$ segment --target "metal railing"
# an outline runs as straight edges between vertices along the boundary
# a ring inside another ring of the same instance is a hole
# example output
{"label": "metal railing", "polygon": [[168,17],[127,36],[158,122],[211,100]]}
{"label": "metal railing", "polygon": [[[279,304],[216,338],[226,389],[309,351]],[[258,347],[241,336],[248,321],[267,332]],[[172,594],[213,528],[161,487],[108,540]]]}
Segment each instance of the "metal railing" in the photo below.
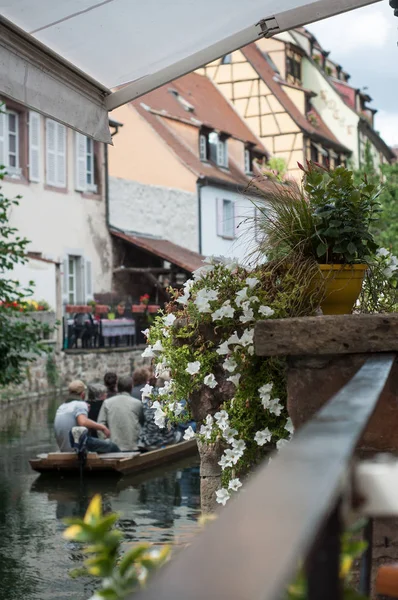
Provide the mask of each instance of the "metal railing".
{"label": "metal railing", "polygon": [[[293,580],[300,561],[304,561],[308,590],[308,600],[338,600],[342,598],[341,582],[339,577],[340,539],[342,524],[342,507],[351,476],[351,463],[355,448],[372,415],[389,375],[396,355],[386,354],[369,359],[346,386],[317,413],[314,418],[299,430],[290,444],[281,450],[269,464],[259,467],[237,498],[220,511],[218,519],[205,527],[193,542],[156,575],[146,590],[135,594],[135,600],[281,600],[288,584]],[[362,585],[365,590],[369,587],[369,568]]]}

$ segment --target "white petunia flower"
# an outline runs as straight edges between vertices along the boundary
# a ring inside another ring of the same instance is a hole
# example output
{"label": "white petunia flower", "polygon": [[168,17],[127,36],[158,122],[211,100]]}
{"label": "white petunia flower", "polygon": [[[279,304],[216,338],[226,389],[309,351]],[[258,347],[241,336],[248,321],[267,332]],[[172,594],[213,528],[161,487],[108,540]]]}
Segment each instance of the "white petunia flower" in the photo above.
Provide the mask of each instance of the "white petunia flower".
{"label": "white petunia flower", "polygon": [[164,386],[159,388],[158,392],[160,396],[164,396],[170,393],[171,393],[171,382],[169,381],[165,381]]}
{"label": "white petunia flower", "polygon": [[202,298],[209,301],[213,301],[217,300],[218,297],[218,293],[214,290],[213,289],[203,288],[204,289],[200,289],[197,293],[197,298]]}
{"label": "white petunia flower", "polygon": [[235,300],[236,305],[239,307],[240,307],[242,303],[248,300],[247,291],[248,291],[248,287],[244,287],[244,288],[237,292]]}
{"label": "white petunia flower", "polygon": [[259,308],[259,313],[265,317],[267,318],[273,315],[275,311],[271,308],[268,306],[264,306],[264,305]]}
{"label": "white petunia flower", "polygon": [[390,252],[385,248],[380,248],[376,251],[376,255],[378,256],[385,257],[390,255]]}
{"label": "white petunia flower", "polygon": [[168,314],[168,315],[164,317],[164,324],[167,326],[172,326],[174,322],[176,319],[175,315],[171,313]]}
{"label": "white petunia flower", "polygon": [[252,308],[247,308],[243,310],[243,315],[240,316],[239,320],[243,323],[247,323],[254,320],[254,313]]}
{"label": "white petunia flower", "polygon": [[278,450],[280,450],[285,446],[289,444],[289,440],[285,439],[280,439],[276,444],[277,451]]}
{"label": "white petunia flower", "polygon": [[231,460],[233,464],[237,464],[237,463],[243,454],[242,452],[233,448],[234,449],[226,449],[225,452],[226,457]]}
{"label": "white petunia flower", "polygon": [[183,404],[179,402],[177,402],[175,403],[174,412],[175,416],[178,416],[184,411],[184,407],[185,408]]}
{"label": "white petunia flower", "polygon": [[153,352],[163,352],[164,350],[164,348],[160,340],[157,340],[152,348]]}
{"label": "white petunia flower", "polygon": [[207,440],[211,439],[212,429],[212,425],[202,425],[199,433],[201,434],[199,435],[204,435]]}
{"label": "white petunia flower", "polygon": [[271,441],[272,435],[268,427],[264,429],[264,430],[256,432],[254,439],[259,446],[263,446],[266,443]]}
{"label": "white petunia flower", "polygon": [[255,355],[254,354],[254,346],[248,346],[247,349],[247,353],[251,356]]}
{"label": "white petunia flower", "polygon": [[234,440],[234,438],[238,433],[238,431],[228,426],[222,431],[223,438],[228,442],[226,443],[232,444]]}
{"label": "white petunia flower", "polygon": [[226,346],[233,345],[238,345],[240,344],[240,340],[236,331],[228,338],[228,339],[225,343],[228,345]]}
{"label": "white petunia flower", "polygon": [[260,397],[266,394],[270,394],[271,393],[273,388],[273,384],[271,383],[267,383],[263,385],[258,389],[258,390]]}
{"label": "white petunia flower", "polygon": [[222,470],[226,470],[225,469],[233,466],[233,464],[231,460],[224,455],[226,454],[224,454],[218,463],[221,467]]}
{"label": "white petunia flower", "polygon": [[230,301],[228,300],[218,309],[212,314],[212,319],[213,321],[220,320],[223,318],[233,318],[234,316],[234,308],[230,305]]}
{"label": "white petunia flower", "polygon": [[164,337],[168,338],[170,335],[170,333],[168,329],[166,328],[164,328],[161,330]]}
{"label": "white petunia flower", "polygon": [[268,411],[276,416],[280,416],[281,413],[283,409],[283,406],[278,402],[280,402],[279,398],[275,398],[270,401],[268,407]]}
{"label": "white petunia flower", "polygon": [[198,297],[194,302],[200,313],[210,313],[212,309],[211,310],[210,304],[208,300],[202,297]]}
{"label": "white petunia flower", "polygon": [[195,270],[192,274],[194,280],[197,281],[202,278],[206,276],[209,273],[214,270],[214,266],[210,264],[207,264],[202,266]]}
{"label": "white petunia flower", "polygon": [[226,429],[229,425],[229,417],[228,413],[224,410],[215,413],[214,418],[219,428],[222,430]]}
{"label": "white petunia flower", "polygon": [[153,388],[153,386],[147,384],[140,390],[142,394],[142,399],[149,397],[151,395]]}
{"label": "white petunia flower", "polygon": [[294,432],[294,427],[292,421],[290,417],[289,416],[286,422],[284,427],[286,431],[288,431],[292,436]]}
{"label": "white petunia flower", "polygon": [[149,328],[146,329],[141,331],[142,334],[146,337],[148,337],[149,333]]}
{"label": "white petunia flower", "polygon": [[229,342],[225,341],[216,349],[216,353],[220,355],[225,355],[229,354],[230,351],[228,347],[228,343]]}
{"label": "white petunia flower", "polygon": [[229,371],[227,372],[233,373],[236,369],[238,365],[237,364],[233,357],[229,357],[224,361],[223,366],[224,370]]}
{"label": "white petunia flower", "polygon": [[151,345],[148,345],[145,349],[143,353],[140,355],[144,358],[151,358],[155,357],[155,355],[154,353]]}
{"label": "white petunia flower", "polygon": [[233,375],[227,378],[227,381],[231,381],[236,387],[239,385],[239,381],[241,377],[240,373],[235,375]]}
{"label": "white petunia flower", "polygon": [[195,375],[196,374],[200,371],[201,364],[199,361],[195,361],[193,362],[189,362],[185,370],[185,371],[191,375]]}
{"label": "white petunia flower", "polygon": [[166,426],[165,425],[166,414],[161,407],[161,405],[157,401],[152,404],[153,408],[155,408],[154,421],[157,426],[162,429]]}
{"label": "white petunia flower", "polygon": [[212,416],[211,415],[207,415],[206,418],[206,425],[213,425],[214,420]]}
{"label": "white petunia flower", "polygon": [[195,433],[191,426],[189,426],[186,430],[183,437],[184,440],[188,441],[194,438],[195,438]]}
{"label": "white petunia flower", "polygon": [[177,298],[177,302],[181,304],[186,305],[188,302],[190,297],[190,293],[189,291],[185,291],[185,293]]}
{"label": "white petunia flower", "polygon": [[246,279],[246,283],[250,289],[252,289],[257,286],[260,282],[258,278],[254,277],[249,277],[247,278]]}
{"label": "white petunia flower", "polygon": [[259,303],[260,301],[258,297],[254,295],[249,298],[249,302],[250,304]]}
{"label": "white petunia flower", "polygon": [[242,484],[238,478],[234,478],[236,479],[231,479],[229,483],[228,488],[235,492],[238,491],[239,488],[242,487]]}
{"label": "white petunia flower", "polygon": [[217,503],[222,504],[224,507],[226,503],[230,498],[230,494],[226,489],[222,488],[216,492],[216,499]]}
{"label": "white petunia flower", "polygon": [[242,456],[246,447],[246,443],[243,441],[245,440],[233,440],[232,443],[233,450],[234,450]]}
{"label": "white petunia flower", "polygon": [[214,389],[218,384],[215,378],[214,374],[210,374],[204,377],[204,384],[209,387],[209,388]]}
{"label": "white petunia flower", "polygon": [[240,344],[245,347],[250,345],[253,344],[254,333],[254,329],[250,329],[252,330],[245,330],[240,339]]}

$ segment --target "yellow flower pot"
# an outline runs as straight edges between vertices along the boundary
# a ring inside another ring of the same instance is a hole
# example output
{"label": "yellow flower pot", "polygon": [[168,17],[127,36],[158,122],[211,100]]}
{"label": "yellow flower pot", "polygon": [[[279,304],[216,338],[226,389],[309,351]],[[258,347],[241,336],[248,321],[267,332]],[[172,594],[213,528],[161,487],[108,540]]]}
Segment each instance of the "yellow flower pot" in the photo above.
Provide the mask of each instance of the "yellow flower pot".
{"label": "yellow flower pot", "polygon": [[365,273],[369,266],[365,264],[341,265],[337,264],[321,264],[319,267],[319,274],[315,275],[310,285],[310,291],[314,291],[318,290],[320,285],[324,286],[325,294],[320,306],[324,315],[350,314],[351,313],[360,294]]}

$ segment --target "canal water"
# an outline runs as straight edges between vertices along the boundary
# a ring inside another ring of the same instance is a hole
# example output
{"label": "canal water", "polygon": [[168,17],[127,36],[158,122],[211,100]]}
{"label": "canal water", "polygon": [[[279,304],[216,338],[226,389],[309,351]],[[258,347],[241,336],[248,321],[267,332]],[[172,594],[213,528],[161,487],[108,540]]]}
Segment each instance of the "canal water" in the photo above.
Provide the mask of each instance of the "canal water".
{"label": "canal water", "polygon": [[198,530],[197,521],[200,513],[199,470],[196,460],[191,459],[138,476],[119,479],[100,477],[88,477],[81,483],[78,478],[40,476],[31,471],[28,459],[39,453],[56,450],[52,424],[59,401],[50,397],[34,401],[28,401],[1,408],[0,419],[0,600],[87,600],[96,587],[90,579],[70,579],[69,571],[81,565],[82,555],[78,545],[64,540],[61,535],[65,527],[63,519],[70,516],[83,516],[90,500],[95,493],[101,493],[105,508],[122,514],[118,525],[126,537],[125,547],[144,541],[158,545],[171,544],[178,550],[184,546]]}

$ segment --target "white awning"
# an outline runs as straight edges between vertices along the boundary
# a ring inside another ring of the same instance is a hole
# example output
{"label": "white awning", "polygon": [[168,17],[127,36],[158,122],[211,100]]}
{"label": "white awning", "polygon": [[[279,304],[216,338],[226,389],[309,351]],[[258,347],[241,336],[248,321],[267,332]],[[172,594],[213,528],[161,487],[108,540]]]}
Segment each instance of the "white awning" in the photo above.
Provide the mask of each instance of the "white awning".
{"label": "white awning", "polygon": [[101,141],[109,141],[106,112],[242,46],[255,40],[262,35],[270,35],[381,0],[200,0],[52,0],[0,0],[0,10],[2,25],[0,47],[0,93],[27,105]]}

